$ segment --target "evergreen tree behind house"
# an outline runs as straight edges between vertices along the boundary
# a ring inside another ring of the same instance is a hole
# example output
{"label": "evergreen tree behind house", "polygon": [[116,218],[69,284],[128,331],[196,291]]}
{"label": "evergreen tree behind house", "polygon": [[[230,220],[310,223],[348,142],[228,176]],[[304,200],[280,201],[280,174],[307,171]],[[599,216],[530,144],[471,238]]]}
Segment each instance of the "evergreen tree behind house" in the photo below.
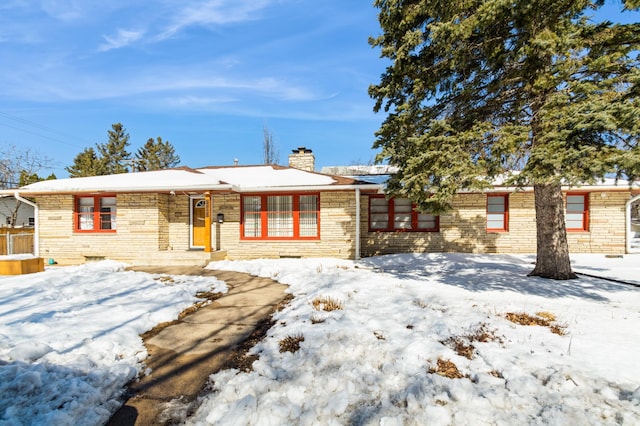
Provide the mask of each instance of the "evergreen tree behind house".
{"label": "evergreen tree behind house", "polygon": [[71,177],[95,176],[124,173],[131,171],[147,171],[164,169],[174,167],[179,164],[180,159],[170,141],[163,141],[160,136],[155,140],[151,138],[132,156],[128,150],[130,146],[130,137],[123,125],[116,122],[108,132],[108,139],[106,143],[97,143],[95,149],[91,147],[86,148],[74,158],[73,164],[65,169]]}
{"label": "evergreen tree behind house", "polygon": [[157,137],[157,139],[149,138],[143,147],[139,148],[135,155],[134,162],[134,169],[137,171],[148,171],[165,169],[174,167],[180,163],[180,157],[176,154],[173,146],[167,141],[163,141],[161,137]]}

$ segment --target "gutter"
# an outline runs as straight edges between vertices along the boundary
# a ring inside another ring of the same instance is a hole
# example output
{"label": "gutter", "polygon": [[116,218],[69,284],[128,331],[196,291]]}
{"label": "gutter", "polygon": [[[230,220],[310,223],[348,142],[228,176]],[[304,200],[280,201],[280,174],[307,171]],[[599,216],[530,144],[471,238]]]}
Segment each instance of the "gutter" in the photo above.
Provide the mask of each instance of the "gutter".
{"label": "gutter", "polygon": [[39,258],[39,218],[38,220],[39,213],[39,209],[37,204],[20,196],[19,190],[14,192],[14,197],[19,201],[34,207],[34,256]]}

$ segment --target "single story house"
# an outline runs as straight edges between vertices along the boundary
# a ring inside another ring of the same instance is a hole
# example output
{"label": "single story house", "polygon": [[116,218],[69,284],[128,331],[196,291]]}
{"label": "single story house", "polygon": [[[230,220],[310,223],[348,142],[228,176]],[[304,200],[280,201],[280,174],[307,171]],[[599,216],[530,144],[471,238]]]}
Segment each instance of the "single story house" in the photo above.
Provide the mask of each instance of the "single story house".
{"label": "single story house", "polygon": [[[157,264],[204,263],[216,259],[242,259],[270,257],[334,257],[350,259],[385,253],[412,252],[446,252],[535,253],[535,216],[532,190],[497,186],[486,192],[461,192],[455,198],[451,212],[438,216],[416,212],[408,199],[386,199],[383,184],[371,179],[316,173],[314,156],[310,149],[298,148],[289,157],[289,167],[270,165],[190,168],[44,181],[0,193],[33,199],[36,222],[36,255],[65,264],[108,258],[134,264]],[[637,227],[640,188],[608,181],[599,185],[566,188],[566,217],[571,251],[617,254],[638,251],[635,240],[640,231]]]}

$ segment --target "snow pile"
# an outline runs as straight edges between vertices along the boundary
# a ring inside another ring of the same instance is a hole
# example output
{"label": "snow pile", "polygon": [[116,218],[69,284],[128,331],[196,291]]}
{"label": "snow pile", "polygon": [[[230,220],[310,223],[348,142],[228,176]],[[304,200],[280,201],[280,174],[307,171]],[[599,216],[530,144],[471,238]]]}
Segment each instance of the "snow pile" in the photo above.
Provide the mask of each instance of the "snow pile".
{"label": "snow pile", "polygon": [[198,300],[194,295],[199,291],[227,291],[224,283],[208,277],[174,276],[168,279],[153,275],[125,270],[123,264],[105,261],[75,267],[49,268],[43,273],[18,276],[0,277],[0,424],[103,424],[120,407],[119,399],[127,382],[136,377],[147,354],[139,335],[161,322],[175,319],[180,312]]}
{"label": "snow pile", "polygon": [[0,261],[7,260],[21,260],[32,259],[36,257],[32,254],[15,254],[11,255],[0,255]]}
{"label": "snow pile", "polygon": [[[270,277],[288,285],[295,298],[287,308],[275,315],[277,322],[267,337],[251,351],[260,356],[249,374],[230,369],[211,376],[212,393],[203,398],[199,410],[188,421],[195,424],[336,424],[429,425],[475,424],[635,424],[640,416],[640,369],[637,364],[640,347],[640,288],[592,278],[558,282],[524,276],[532,269],[533,256],[430,254],[381,256],[356,263],[331,259],[216,262],[209,266],[214,269],[230,269]],[[576,266],[620,278],[637,278],[639,256],[628,256],[620,260],[578,256]],[[517,324],[506,319],[507,312],[552,318],[558,335],[549,326]],[[280,352],[280,342],[289,337],[302,339],[299,350]],[[315,301],[328,299],[342,308],[325,312]]]}

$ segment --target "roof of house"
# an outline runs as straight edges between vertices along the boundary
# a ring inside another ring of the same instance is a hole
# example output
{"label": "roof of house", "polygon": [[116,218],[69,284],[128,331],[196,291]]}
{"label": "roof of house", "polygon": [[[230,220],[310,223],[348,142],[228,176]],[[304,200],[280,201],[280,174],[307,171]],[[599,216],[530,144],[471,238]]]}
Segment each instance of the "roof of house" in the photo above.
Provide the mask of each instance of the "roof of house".
{"label": "roof of house", "polygon": [[[388,180],[392,175],[398,172],[398,166],[384,165],[359,165],[337,166],[328,166],[322,167],[321,172],[332,175],[338,175],[371,184],[378,184],[381,188],[385,187]],[[568,190],[620,190],[629,189],[636,190],[640,189],[640,181],[631,181],[607,177],[599,180],[592,184],[571,185],[571,186],[563,184],[563,189]],[[512,172],[497,176],[492,179],[493,188],[484,190],[486,192],[499,191],[532,190],[533,186],[516,187],[518,186],[508,184],[508,179],[519,173],[518,171],[510,171]],[[460,189],[459,193],[472,192],[477,192],[477,190],[470,190]]]}
{"label": "roof of house", "polygon": [[311,190],[338,190],[358,187],[372,189],[379,187],[367,182],[340,176],[334,176],[274,165],[262,165],[260,166],[241,166],[209,167],[194,169],[186,167],[156,171],[129,173],[99,176],[49,180],[34,183],[17,189],[1,191],[7,194],[13,194],[16,190],[22,195],[29,195],[67,193],[93,193],[97,192],[114,193],[137,192],[171,192],[218,191],[253,192],[294,191]]}
{"label": "roof of house", "polygon": [[398,167],[384,164],[372,165],[359,165],[340,166],[322,166],[321,173],[333,175],[350,176],[365,176],[388,175],[396,173],[398,171]]}
{"label": "roof of house", "polygon": [[[256,166],[216,166],[194,169],[186,167],[155,171],[117,174],[111,175],[50,180],[38,182],[15,189],[0,190],[0,196],[13,196],[17,190],[21,196],[52,194],[92,193],[175,192],[195,193],[207,191],[229,191],[242,193],[259,192],[268,192],[338,190],[361,188],[367,190],[382,191],[389,176],[395,171],[390,166],[352,166],[324,167],[321,173],[312,172],[276,165],[260,165]],[[575,186],[570,189],[594,190],[599,189],[616,190],[633,188],[638,189],[639,183],[606,178],[594,185]],[[506,186],[501,179],[495,179],[493,191],[517,190],[515,187]]]}

